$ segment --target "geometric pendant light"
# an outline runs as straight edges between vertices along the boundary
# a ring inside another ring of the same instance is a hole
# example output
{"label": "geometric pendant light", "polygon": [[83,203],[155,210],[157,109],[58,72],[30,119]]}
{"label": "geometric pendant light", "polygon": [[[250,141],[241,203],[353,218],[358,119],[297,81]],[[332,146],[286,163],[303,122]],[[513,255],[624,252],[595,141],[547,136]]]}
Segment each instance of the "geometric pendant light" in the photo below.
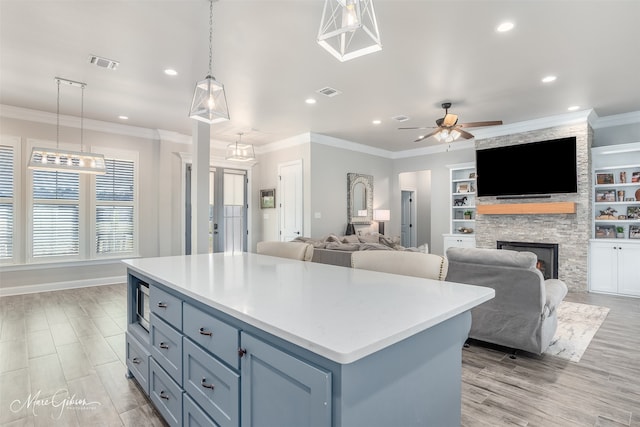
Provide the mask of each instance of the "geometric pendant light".
{"label": "geometric pendant light", "polygon": [[252,144],[245,144],[241,143],[241,138],[244,133],[238,133],[238,140],[234,143],[227,146],[226,160],[230,160],[234,161],[245,162],[255,160],[255,153],[254,148]]}
{"label": "geometric pendant light", "polygon": [[342,62],[361,56],[382,50],[378,26],[372,0],[326,0],[317,39],[317,43]]}
{"label": "geometric pendant light", "polygon": [[209,39],[209,66],[208,73],[204,80],[197,82],[195,88],[189,117],[210,124],[229,120],[229,116],[225,92],[223,84],[219,83],[212,75],[212,43],[213,21],[213,0],[210,0]]}
{"label": "geometric pendant light", "polygon": [[[104,155],[88,152],[84,152],[83,141],[83,104],[85,83],[65,79],[56,77],[57,86],[57,100],[56,149],[47,148],[33,147],[28,166],[29,169],[63,172],[96,174],[106,174],[106,169]],[[80,151],[70,151],[59,148],[60,108],[60,84],[62,83],[76,87],[80,87],[82,90],[80,124]]]}

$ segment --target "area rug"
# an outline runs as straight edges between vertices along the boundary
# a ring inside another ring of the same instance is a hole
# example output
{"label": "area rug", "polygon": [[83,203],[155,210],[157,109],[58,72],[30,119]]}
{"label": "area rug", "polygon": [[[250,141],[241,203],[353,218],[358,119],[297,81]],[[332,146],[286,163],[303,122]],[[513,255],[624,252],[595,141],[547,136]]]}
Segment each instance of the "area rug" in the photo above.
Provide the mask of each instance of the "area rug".
{"label": "area rug", "polygon": [[609,308],[605,307],[564,301],[558,306],[558,325],[556,333],[552,341],[545,354],[556,356],[574,362],[579,362],[582,356],[599,328],[602,324],[609,312]]}

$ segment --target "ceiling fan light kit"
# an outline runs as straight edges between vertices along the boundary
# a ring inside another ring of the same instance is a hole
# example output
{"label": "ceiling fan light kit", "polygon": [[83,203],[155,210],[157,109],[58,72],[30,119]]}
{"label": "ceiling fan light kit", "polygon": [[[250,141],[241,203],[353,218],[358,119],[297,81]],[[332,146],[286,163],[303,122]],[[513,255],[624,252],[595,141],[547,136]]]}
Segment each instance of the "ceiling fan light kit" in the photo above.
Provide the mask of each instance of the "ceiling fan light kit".
{"label": "ceiling fan light kit", "polygon": [[210,5],[209,24],[209,66],[208,73],[205,79],[197,82],[194,91],[189,117],[206,123],[211,124],[224,121],[229,120],[229,116],[227,102],[223,84],[219,83],[212,75],[212,46],[213,24],[213,0],[209,0]]}
{"label": "ceiling fan light kit", "polygon": [[341,62],[347,61],[364,55],[382,50],[381,40],[372,0],[325,0],[323,12],[317,39],[318,44],[330,53]]}
{"label": "ceiling fan light kit", "polygon": [[[56,134],[56,149],[37,147],[33,147],[29,161],[28,168],[34,170],[77,173],[97,174],[106,174],[106,168],[104,155],[90,152],[84,152],[83,140],[84,96],[85,83],[70,80],[56,77],[57,89]],[[82,89],[80,124],[80,143],[81,151],[73,151],[60,149],[59,144],[60,112],[60,87],[61,83]]]}

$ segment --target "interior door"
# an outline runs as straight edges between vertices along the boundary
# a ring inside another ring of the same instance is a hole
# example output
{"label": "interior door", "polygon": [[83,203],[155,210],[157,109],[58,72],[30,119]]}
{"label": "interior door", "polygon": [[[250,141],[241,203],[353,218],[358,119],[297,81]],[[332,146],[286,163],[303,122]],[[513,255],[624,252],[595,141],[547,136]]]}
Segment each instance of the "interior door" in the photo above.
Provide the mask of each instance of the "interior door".
{"label": "interior door", "polygon": [[414,228],[414,191],[402,191],[401,193],[401,245],[405,247],[416,247]]}
{"label": "interior door", "polygon": [[280,223],[280,241],[290,241],[303,234],[303,187],[302,160],[297,161],[278,165],[279,181],[278,192],[280,201],[278,203]]}

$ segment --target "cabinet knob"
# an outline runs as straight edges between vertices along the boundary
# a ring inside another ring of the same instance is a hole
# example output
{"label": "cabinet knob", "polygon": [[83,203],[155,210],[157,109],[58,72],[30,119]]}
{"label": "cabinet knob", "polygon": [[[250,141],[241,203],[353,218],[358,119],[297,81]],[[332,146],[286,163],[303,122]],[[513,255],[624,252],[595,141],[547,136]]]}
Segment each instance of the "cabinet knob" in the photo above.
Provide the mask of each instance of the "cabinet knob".
{"label": "cabinet knob", "polygon": [[202,335],[208,336],[212,336],[212,332],[208,331],[203,327],[202,326],[199,330],[199,333]]}
{"label": "cabinet knob", "polygon": [[240,348],[238,350],[238,355],[241,359],[247,352],[246,349]]}
{"label": "cabinet knob", "polygon": [[202,387],[207,388],[212,390],[214,389],[214,385],[212,384],[208,384],[206,383],[206,379],[204,376],[201,381],[201,383]]}
{"label": "cabinet knob", "polygon": [[162,341],[159,345],[160,348],[163,349],[169,349],[169,346],[163,342]]}
{"label": "cabinet knob", "polygon": [[161,390],[159,395],[161,399],[169,400],[169,397],[164,390]]}
{"label": "cabinet knob", "polygon": [[158,302],[157,306],[160,308],[167,308],[167,304],[163,302]]}
{"label": "cabinet knob", "polygon": [[133,363],[136,364],[140,364],[141,362],[139,358],[138,357],[134,357],[132,360]]}

